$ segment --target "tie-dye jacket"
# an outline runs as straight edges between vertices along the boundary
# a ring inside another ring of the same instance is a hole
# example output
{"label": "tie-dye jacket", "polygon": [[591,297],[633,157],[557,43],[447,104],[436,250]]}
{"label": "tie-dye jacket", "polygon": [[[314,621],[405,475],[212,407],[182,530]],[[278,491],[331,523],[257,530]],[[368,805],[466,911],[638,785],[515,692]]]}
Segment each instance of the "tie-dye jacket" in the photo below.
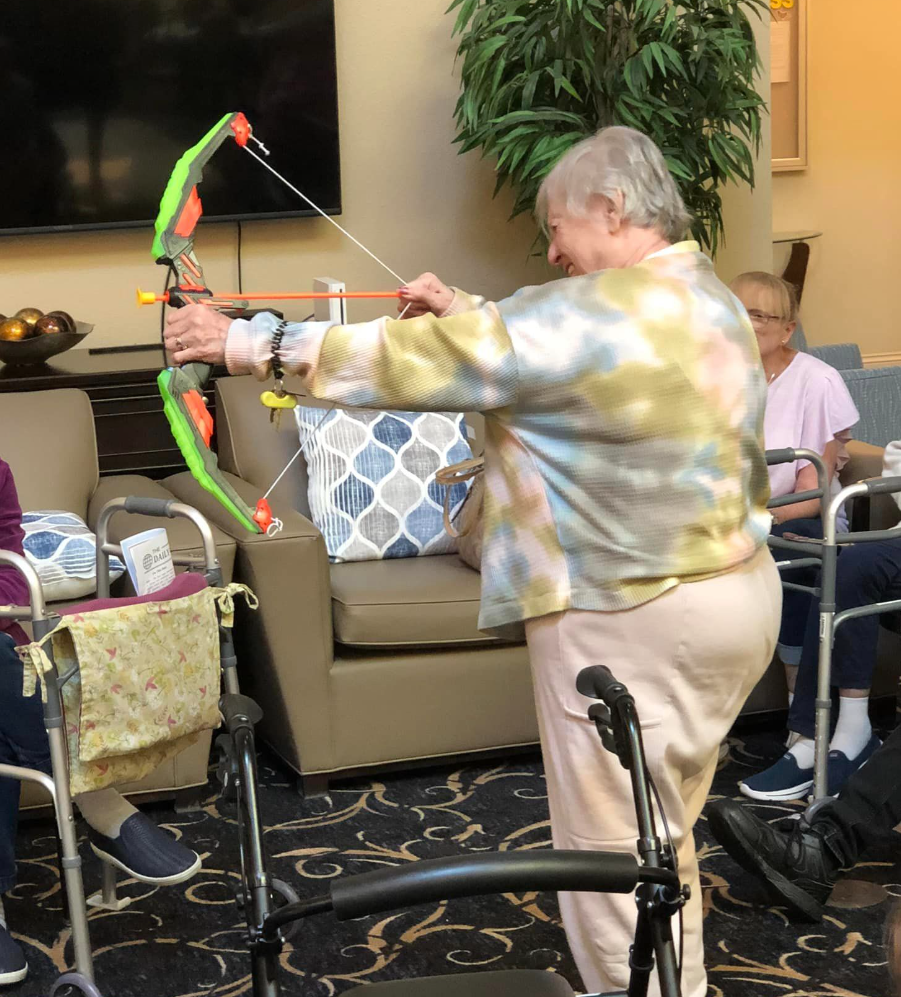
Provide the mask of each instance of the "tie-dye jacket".
{"label": "tie-dye jacket", "polygon": [[[761,442],[765,385],[754,333],[743,308],[716,276],[711,263],[695,243],[685,241],[626,269],[614,269],[526,288],[495,304],[458,292],[446,315],[332,326],[327,323],[289,324],[278,355],[286,371],[302,375],[312,395],[344,405],[404,410],[481,411],[486,417],[486,459],[481,628],[505,637],[521,638],[524,620],[571,608],[614,612],[641,605],[681,582],[723,573],[750,558],[766,540],[769,528],[767,471]],[[269,377],[274,316],[262,314],[232,323],[225,353],[230,371]]]}

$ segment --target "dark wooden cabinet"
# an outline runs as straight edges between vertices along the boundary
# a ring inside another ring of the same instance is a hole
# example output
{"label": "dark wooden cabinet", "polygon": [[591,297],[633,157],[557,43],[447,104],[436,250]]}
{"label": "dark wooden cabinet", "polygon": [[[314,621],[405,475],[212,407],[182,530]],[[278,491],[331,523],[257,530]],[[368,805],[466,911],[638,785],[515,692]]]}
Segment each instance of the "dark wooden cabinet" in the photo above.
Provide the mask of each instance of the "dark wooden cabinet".
{"label": "dark wooden cabinet", "polygon": [[[137,473],[158,479],[185,469],[185,464],[172,438],[155,379],[166,362],[161,349],[113,354],[92,354],[87,350],[72,350],[56,357],[48,364],[25,366],[0,365],[0,392],[36,391],[60,388],[76,388],[84,391],[90,398],[94,416],[101,475]],[[215,417],[215,378],[227,373],[224,367],[215,369],[207,393],[210,410]]]}

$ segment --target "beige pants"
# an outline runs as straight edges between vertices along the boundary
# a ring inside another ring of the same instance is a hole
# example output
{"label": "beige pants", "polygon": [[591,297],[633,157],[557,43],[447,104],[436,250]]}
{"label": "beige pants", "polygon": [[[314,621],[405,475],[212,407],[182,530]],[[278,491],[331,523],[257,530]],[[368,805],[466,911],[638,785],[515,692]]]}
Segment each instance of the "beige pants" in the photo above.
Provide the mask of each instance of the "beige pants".
{"label": "beige pants", "polygon": [[[692,898],[684,912],[683,997],[706,997],[702,926],[702,899],[692,829],[701,812],[716,769],[718,747],[774,653],[781,611],[781,587],[773,559],[765,548],[750,561],[726,575],[681,586],[634,610],[611,613],[571,610],[529,621],[527,634],[547,781],[553,843],[559,849],[595,849],[636,852],[637,826],[629,776],[616,757],[605,750],[586,712],[591,701],[576,692],[576,675],[587,665],[603,664],[629,688],[637,704],[649,769],[660,793],[677,847],[681,880],[692,888]],[[628,956],[635,929],[636,909],[633,896],[574,893],[560,895],[561,912],[571,951],[589,992],[626,989],[629,977]],[[650,994],[660,994],[655,973]],[[658,816],[657,834],[664,836]]]}

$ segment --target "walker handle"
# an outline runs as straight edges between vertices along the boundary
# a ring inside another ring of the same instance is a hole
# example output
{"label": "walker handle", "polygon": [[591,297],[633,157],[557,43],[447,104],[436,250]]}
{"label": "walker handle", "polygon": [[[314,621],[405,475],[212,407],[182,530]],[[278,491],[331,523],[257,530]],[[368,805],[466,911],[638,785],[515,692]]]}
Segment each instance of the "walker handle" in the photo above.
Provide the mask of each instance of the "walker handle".
{"label": "walker handle", "polygon": [[576,685],[578,692],[582,695],[590,698],[603,700],[611,710],[623,695],[629,696],[627,688],[615,678],[607,667],[599,665],[585,667],[578,673]]}
{"label": "walker handle", "polygon": [[901,477],[897,476],[872,479],[862,483],[866,485],[869,494],[874,495],[898,492],[901,491]]}
{"label": "walker handle", "polygon": [[792,462],[796,460],[796,452],[794,448],[783,448],[779,449],[767,450],[765,453],[767,465],[772,465]]}
{"label": "walker handle", "polygon": [[132,496],[125,499],[124,511],[134,514],[158,517],[174,518],[176,514],[173,508],[177,503],[175,499],[161,499]]}
{"label": "walker handle", "polygon": [[333,908],[340,921],[446,899],[531,890],[631,893],[644,875],[658,880],[668,876],[665,870],[640,869],[636,858],[630,854],[574,850],[529,850],[436,858],[338,879],[330,887]]}

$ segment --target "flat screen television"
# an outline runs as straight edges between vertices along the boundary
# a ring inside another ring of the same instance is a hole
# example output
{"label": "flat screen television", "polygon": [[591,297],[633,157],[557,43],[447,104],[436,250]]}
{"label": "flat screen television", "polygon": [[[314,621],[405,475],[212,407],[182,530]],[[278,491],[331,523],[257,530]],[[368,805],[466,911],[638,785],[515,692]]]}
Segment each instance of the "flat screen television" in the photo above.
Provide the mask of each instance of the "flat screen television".
{"label": "flat screen television", "polygon": [[[136,226],[151,222],[157,215],[160,197],[176,160],[228,111],[244,111],[258,137],[271,149],[270,163],[328,213],[341,211],[339,158],[334,0],[0,0],[0,227],[0,234]],[[234,143],[226,142],[209,162],[200,191],[206,219],[232,220],[310,214],[309,208]]]}

